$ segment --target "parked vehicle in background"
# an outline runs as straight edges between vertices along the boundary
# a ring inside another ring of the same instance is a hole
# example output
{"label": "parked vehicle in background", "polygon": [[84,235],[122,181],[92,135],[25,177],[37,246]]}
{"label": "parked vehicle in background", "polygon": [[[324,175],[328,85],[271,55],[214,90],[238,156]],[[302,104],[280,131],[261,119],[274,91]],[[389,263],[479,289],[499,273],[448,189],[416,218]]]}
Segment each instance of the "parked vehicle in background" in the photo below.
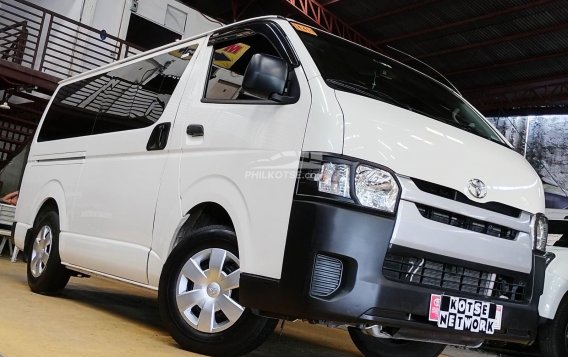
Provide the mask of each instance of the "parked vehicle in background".
{"label": "parked vehicle in background", "polygon": [[568,356],[568,248],[556,246],[548,248],[556,257],[547,268],[546,272],[545,285],[544,291],[539,304],[539,313],[546,320],[539,330],[539,346],[543,357],[561,357]]}
{"label": "parked vehicle in background", "polygon": [[545,196],[545,211],[549,224],[549,233],[556,234],[568,234],[568,195],[553,178],[547,177],[543,177],[542,179]]}
{"label": "parked vehicle in background", "polygon": [[159,291],[159,310],[170,333],[182,347],[205,355],[243,355],[260,344],[272,333],[278,319],[303,319],[330,326],[347,326],[355,344],[367,356],[438,357],[446,344],[477,346],[487,339],[531,344],[538,328],[538,307],[545,271],[546,226],[542,185],[533,169],[480,114],[453,89],[393,59],[317,29],[275,16],[239,22],[194,38],[183,40],[63,81],[48,105],[30,150],[16,214],[15,240],[28,256],[28,282],[33,292],[52,293],[62,289],[75,272],[102,275]]}
{"label": "parked vehicle in background", "polygon": [[546,214],[549,224],[549,236],[548,241],[554,246],[548,246],[546,251],[554,257],[554,261],[547,266],[544,291],[539,304],[539,311],[542,317],[542,323],[539,329],[538,341],[532,346],[528,347],[514,344],[496,343],[488,342],[483,348],[492,352],[499,352],[536,356],[540,354],[545,357],[561,357],[568,356],[568,340],[565,340],[568,335],[568,329],[565,305],[568,304],[567,292],[568,288],[568,248],[568,219],[568,198],[565,192],[551,175],[541,177],[545,195]]}

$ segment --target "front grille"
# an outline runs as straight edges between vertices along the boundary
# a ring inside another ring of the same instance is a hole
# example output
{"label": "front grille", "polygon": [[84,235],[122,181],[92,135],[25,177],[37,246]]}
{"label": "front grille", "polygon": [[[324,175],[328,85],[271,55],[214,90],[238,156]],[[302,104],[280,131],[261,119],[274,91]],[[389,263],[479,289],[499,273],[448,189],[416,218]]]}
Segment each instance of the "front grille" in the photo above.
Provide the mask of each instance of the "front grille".
{"label": "front grille", "polygon": [[513,240],[517,237],[518,231],[504,226],[480,220],[475,219],[448,211],[421,204],[415,204],[422,216],[428,219],[445,224],[480,233],[504,239]]}
{"label": "front grille", "polygon": [[336,258],[321,254],[317,254],[315,258],[311,284],[310,289],[310,295],[314,297],[327,297],[334,293],[340,286],[343,269],[343,265],[342,261]]}
{"label": "front grille", "polygon": [[527,298],[527,286],[525,281],[502,275],[468,268],[461,266],[439,262],[417,257],[410,257],[391,254],[387,254],[383,266],[383,274],[387,279],[428,287],[432,287],[448,291],[454,291],[478,296],[509,300],[516,302],[525,302]]}
{"label": "front grille", "polygon": [[452,200],[494,212],[518,218],[522,211],[519,209],[503,204],[496,202],[488,202],[486,203],[476,202],[470,199],[463,193],[453,189],[440,185],[414,178],[412,180],[420,190],[435,195]]}

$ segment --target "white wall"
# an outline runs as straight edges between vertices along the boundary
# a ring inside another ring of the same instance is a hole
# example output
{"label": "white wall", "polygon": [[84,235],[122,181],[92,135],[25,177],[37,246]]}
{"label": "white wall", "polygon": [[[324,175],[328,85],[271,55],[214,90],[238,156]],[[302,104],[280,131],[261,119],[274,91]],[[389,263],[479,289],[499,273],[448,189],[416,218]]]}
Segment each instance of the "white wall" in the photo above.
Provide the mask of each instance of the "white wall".
{"label": "white wall", "polygon": [[93,16],[91,26],[98,29],[104,29],[107,33],[115,36],[119,35],[124,11],[129,11],[129,0],[94,0],[97,2]]}
{"label": "white wall", "polygon": [[[198,12],[175,0],[138,0],[138,10],[136,14],[164,26],[166,18],[166,13],[168,5],[186,13],[187,15],[185,30],[182,37],[190,37],[220,27],[218,23],[207,20],[205,17]],[[123,21],[120,38],[125,38],[127,27],[127,23],[130,10],[130,5]]]}
{"label": "white wall", "polygon": [[79,21],[83,4],[83,0],[29,0],[29,2],[70,18]]}
{"label": "white wall", "polygon": [[192,9],[191,8],[188,17],[186,29],[186,37],[194,36],[195,35],[212,30],[221,26],[220,24],[208,20],[200,13]]}
{"label": "white wall", "polygon": [[[105,29],[107,33],[121,38],[125,38],[130,12],[131,0],[30,0],[30,2],[59,14],[84,23],[98,29]],[[214,22],[208,20],[198,12],[175,0],[138,0],[138,10],[136,14],[162,25],[165,25],[166,11],[169,5],[188,14],[185,28],[184,37],[190,37],[219,27],[220,25]]]}

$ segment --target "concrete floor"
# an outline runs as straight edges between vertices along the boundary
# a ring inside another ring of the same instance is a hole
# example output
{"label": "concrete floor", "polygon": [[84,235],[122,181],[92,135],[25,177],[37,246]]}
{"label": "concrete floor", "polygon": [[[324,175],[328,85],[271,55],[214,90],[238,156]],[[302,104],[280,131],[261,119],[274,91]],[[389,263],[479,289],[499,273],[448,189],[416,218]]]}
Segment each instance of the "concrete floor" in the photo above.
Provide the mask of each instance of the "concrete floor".
{"label": "concrete floor", "polygon": [[[156,301],[157,293],[148,290],[99,278],[82,279],[72,278],[66,289],[57,297],[43,296],[31,293],[26,282],[25,263],[11,263],[4,255],[0,260],[0,357],[13,357],[39,355],[43,357],[86,356],[186,356],[196,355],[180,349],[161,325]],[[249,356],[262,357],[317,356],[336,357],[361,356],[344,331],[301,323],[286,323],[282,331],[278,329],[268,341]],[[490,357],[488,354],[450,348],[445,351],[445,357]]]}

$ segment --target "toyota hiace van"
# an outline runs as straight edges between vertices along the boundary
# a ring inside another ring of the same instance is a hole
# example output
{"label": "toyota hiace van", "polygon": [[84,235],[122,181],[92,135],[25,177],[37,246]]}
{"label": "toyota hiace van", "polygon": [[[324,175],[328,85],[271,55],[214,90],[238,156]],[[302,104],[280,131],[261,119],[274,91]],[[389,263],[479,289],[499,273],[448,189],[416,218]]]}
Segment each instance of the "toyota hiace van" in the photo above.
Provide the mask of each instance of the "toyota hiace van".
{"label": "toyota hiace van", "polygon": [[487,339],[531,344],[538,328],[538,305],[544,278],[547,221],[544,216],[544,196],[541,181],[527,161],[453,88],[391,58],[323,31],[279,17],[263,17],[236,23],[193,38],[182,40],[61,81],[50,101],[31,145],[16,214],[15,241],[28,257],[27,276],[32,292],[52,293],[64,288],[71,275],[96,274],[158,291],[159,310],[172,336],[183,348],[210,355],[238,355],[254,349],[272,332],[278,319],[301,319],[334,327],[347,326],[356,345],[369,356],[437,356],[446,344],[477,346]]}

